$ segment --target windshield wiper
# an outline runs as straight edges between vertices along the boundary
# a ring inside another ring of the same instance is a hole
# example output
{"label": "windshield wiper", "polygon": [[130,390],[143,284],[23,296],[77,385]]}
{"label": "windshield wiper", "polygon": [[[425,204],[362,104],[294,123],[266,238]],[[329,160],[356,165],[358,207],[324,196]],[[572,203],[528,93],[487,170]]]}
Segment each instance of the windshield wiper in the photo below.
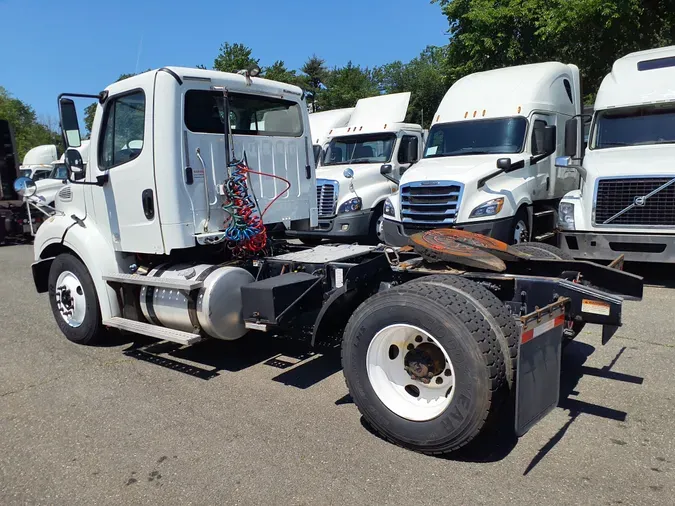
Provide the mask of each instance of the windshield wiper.
{"label": "windshield wiper", "polygon": [[351,160],[349,160],[342,163],[348,164],[351,163],[378,163],[370,158],[360,158]]}
{"label": "windshield wiper", "polygon": [[603,142],[600,147],[616,147],[629,146],[633,144],[631,144],[623,142]]}

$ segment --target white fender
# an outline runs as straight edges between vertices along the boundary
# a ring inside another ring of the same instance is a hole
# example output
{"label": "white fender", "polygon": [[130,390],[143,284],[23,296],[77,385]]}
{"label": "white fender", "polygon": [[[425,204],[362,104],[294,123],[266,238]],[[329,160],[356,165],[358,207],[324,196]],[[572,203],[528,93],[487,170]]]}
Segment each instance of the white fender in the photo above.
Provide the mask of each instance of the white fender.
{"label": "white fender", "polygon": [[62,216],[54,216],[49,219],[49,226],[39,228],[35,238],[34,249],[36,261],[54,256],[54,246],[63,246],[78,256],[84,263],[94,283],[98,298],[103,320],[116,316],[120,316],[121,312],[115,292],[102,278],[104,274],[126,272],[129,264],[133,262],[133,257],[115,251],[111,243],[100,232],[93,221],[84,219],[84,226],[77,224],[70,217]]}

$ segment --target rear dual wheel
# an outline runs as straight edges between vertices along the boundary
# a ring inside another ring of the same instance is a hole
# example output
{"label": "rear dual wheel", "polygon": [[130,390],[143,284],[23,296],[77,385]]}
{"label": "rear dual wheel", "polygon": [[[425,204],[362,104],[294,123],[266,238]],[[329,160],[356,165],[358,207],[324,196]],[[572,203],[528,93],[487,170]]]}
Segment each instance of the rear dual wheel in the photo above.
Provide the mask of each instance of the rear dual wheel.
{"label": "rear dual wheel", "polygon": [[384,437],[402,446],[430,454],[443,454],[457,449],[471,442],[499,412],[513,379],[516,348],[510,348],[511,330],[508,339],[499,325],[502,318],[509,318],[500,302],[490,309],[480,300],[487,297],[483,290],[496,300],[487,290],[468,280],[446,276],[430,276],[378,294],[370,298],[355,311],[345,330],[342,351],[343,366],[347,386],[358,409],[371,426]]}

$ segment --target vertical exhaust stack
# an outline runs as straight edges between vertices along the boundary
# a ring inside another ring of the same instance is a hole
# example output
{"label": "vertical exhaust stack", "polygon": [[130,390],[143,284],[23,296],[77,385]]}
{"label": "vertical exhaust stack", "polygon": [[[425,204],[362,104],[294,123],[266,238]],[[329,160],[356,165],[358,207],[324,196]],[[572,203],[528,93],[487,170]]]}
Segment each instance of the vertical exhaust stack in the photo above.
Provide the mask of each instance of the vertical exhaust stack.
{"label": "vertical exhaust stack", "polygon": [[13,182],[18,176],[18,156],[17,158],[13,129],[7,120],[0,120],[0,200],[17,200],[18,198],[12,187]]}

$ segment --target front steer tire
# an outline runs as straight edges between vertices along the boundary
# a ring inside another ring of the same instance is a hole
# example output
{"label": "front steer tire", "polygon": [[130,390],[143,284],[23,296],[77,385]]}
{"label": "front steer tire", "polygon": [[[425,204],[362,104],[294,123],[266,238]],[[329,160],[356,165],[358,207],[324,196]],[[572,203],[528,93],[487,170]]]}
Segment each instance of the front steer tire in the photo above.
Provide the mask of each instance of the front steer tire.
{"label": "front steer tire", "polygon": [[[102,338],[103,330],[101,315],[97,294],[91,277],[84,263],[72,254],[61,254],[54,259],[50,268],[48,282],[48,290],[51,308],[57,324],[67,339],[75,343],[85,345],[92,345],[99,344]],[[85,301],[85,308],[84,317],[80,325],[76,327],[68,324],[62,315],[57,298],[57,281],[63,272],[71,272],[79,281]]]}
{"label": "front steer tire", "polygon": [[[346,383],[354,402],[364,418],[376,432],[395,444],[427,454],[443,454],[457,450],[475,439],[502,403],[501,398],[506,382],[505,363],[500,344],[489,322],[484,316],[485,309],[477,306],[476,301],[464,296],[456,290],[438,283],[417,283],[406,284],[375,295],[362,304],[351,317],[344,332],[342,351],[342,362]],[[454,393],[448,406],[434,418],[422,421],[414,421],[399,416],[387,407],[376,393],[369,379],[367,357],[370,344],[380,331],[397,324],[413,326],[433,336],[444,349],[454,368]]]}

